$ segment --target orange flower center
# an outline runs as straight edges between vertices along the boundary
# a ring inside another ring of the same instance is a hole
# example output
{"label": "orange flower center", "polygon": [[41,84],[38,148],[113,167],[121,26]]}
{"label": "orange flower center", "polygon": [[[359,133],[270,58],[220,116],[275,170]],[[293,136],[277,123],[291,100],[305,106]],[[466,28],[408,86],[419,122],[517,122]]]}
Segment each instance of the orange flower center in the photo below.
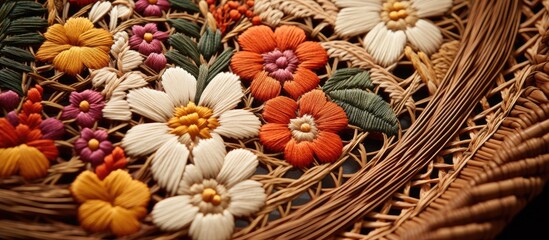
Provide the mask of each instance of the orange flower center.
{"label": "orange flower center", "polygon": [[221,204],[221,196],[217,194],[216,190],[215,190],[211,188],[207,188],[203,190],[202,195],[202,199],[204,202],[208,202],[213,204],[215,206],[219,206],[217,205]]}
{"label": "orange flower center", "polygon": [[297,142],[306,141],[313,141],[317,137],[318,133],[318,129],[315,122],[313,117],[309,115],[304,115],[304,116],[289,120],[290,122],[288,126],[291,131],[292,135]]}
{"label": "orange flower center", "polygon": [[153,34],[151,33],[145,33],[143,38],[146,42],[150,43],[153,39]]}
{"label": "orange flower center", "polygon": [[209,108],[201,106],[196,106],[193,102],[189,102],[186,106],[182,106],[175,108],[174,112],[173,117],[169,119],[168,126],[173,129],[169,133],[175,134],[181,136],[188,133],[193,141],[198,137],[204,139],[211,138],[210,132],[216,128],[220,125],[218,121],[213,115],[213,111]]}
{"label": "orange flower center", "polygon": [[310,132],[311,130],[311,125],[307,123],[303,123],[302,125],[301,123],[300,130],[303,132]]}
{"label": "orange flower center", "polygon": [[98,140],[96,139],[92,139],[88,141],[88,148],[93,151],[97,150],[99,148],[99,144],[100,145]]}
{"label": "orange flower center", "polygon": [[394,31],[401,30],[405,30],[409,26],[414,26],[418,19],[415,10],[409,1],[393,0],[387,0],[383,5],[381,13],[381,18],[386,24],[387,28]]}
{"label": "orange flower center", "polygon": [[88,101],[84,100],[82,101],[81,101],[79,105],[79,109],[84,112],[88,112],[90,108],[90,105]]}
{"label": "orange flower center", "polygon": [[158,0],[148,0],[148,3],[151,4],[157,4]]}

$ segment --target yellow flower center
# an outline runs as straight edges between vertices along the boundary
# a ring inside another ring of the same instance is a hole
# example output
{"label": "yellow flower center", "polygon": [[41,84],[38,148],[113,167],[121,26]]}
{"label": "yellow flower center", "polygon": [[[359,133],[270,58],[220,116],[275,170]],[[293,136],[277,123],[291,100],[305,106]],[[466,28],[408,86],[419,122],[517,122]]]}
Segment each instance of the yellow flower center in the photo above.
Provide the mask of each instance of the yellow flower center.
{"label": "yellow flower center", "polygon": [[149,4],[157,4],[158,0],[148,0]]}
{"label": "yellow flower center", "polygon": [[304,141],[313,141],[317,136],[319,132],[314,119],[312,116],[306,114],[305,116],[295,118],[290,120],[288,127],[290,130],[294,139],[299,142]]}
{"label": "yellow flower center", "polygon": [[307,123],[303,123],[300,127],[300,130],[303,132],[310,132],[311,130],[311,125]]}
{"label": "yellow flower center", "polygon": [[97,150],[99,147],[99,141],[96,139],[92,139],[88,141],[88,148],[93,151]]}
{"label": "yellow flower center", "polygon": [[418,19],[416,15],[416,12],[409,1],[395,0],[387,0],[383,5],[381,14],[381,18],[386,24],[387,28],[394,31],[401,30],[405,30],[409,26],[414,26]]}
{"label": "yellow flower center", "polygon": [[81,101],[79,105],[79,109],[84,112],[88,112],[90,108],[90,105],[88,101],[84,100],[82,101]]}
{"label": "yellow flower center", "polygon": [[211,188],[207,188],[203,190],[202,195],[202,199],[204,202],[208,202],[213,204],[214,206],[218,206],[221,202],[221,196],[217,194],[216,190],[215,190]]}
{"label": "yellow flower center", "polygon": [[145,41],[149,43],[153,40],[153,34],[151,33],[145,33],[143,38],[144,38]]}
{"label": "yellow flower center", "polygon": [[196,106],[193,102],[189,102],[187,106],[183,106],[175,108],[174,112],[173,117],[169,119],[168,126],[173,129],[169,133],[175,134],[181,136],[188,133],[193,141],[198,137],[204,139],[211,138],[210,132],[219,126],[218,120],[214,117],[212,117],[213,111],[209,108],[201,106]]}

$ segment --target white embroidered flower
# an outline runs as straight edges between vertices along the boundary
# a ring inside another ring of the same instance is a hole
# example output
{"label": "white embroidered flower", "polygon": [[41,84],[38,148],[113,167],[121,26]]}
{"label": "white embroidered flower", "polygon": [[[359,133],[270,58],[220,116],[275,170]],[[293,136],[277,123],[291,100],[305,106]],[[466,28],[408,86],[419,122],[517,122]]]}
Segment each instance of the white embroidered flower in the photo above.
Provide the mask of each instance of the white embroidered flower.
{"label": "white embroidered flower", "polygon": [[336,0],[336,3],[341,9],[337,16],[335,30],[340,36],[354,36],[368,32],[364,39],[363,43],[367,50],[378,63],[384,66],[387,66],[396,62],[403,51],[407,41],[414,47],[427,54],[432,54],[438,49],[442,42],[442,35],[438,27],[431,22],[422,18],[431,17],[441,15],[447,11],[452,5],[452,0]]}
{"label": "white embroidered flower", "polygon": [[189,235],[194,239],[230,239],[234,229],[234,217],[247,216],[256,212],[265,204],[266,195],[260,182],[247,179],[254,174],[258,164],[257,157],[249,151],[244,149],[237,149],[226,153],[224,145],[212,139],[204,140],[192,151],[194,164],[188,165],[179,186],[178,196],[170,197],[160,201],[154,207],[151,214],[154,224],[164,231],[173,231],[180,230],[189,226]]}
{"label": "white embroidered flower", "polygon": [[176,192],[180,180],[183,174],[189,153],[189,148],[195,146],[202,139],[214,139],[223,143],[221,136],[238,139],[253,137],[258,135],[260,124],[259,118],[249,111],[241,109],[234,109],[241,100],[243,93],[238,76],[231,73],[220,73],[214,77],[201,94],[198,104],[194,102],[197,89],[197,81],[193,76],[179,67],[166,70],[162,77],[163,92],[147,88],[131,89],[127,95],[127,101],[132,112],[155,121],[151,123],[146,123],[135,126],[130,129],[122,140],[122,145],[128,155],[133,156],[144,156],[156,152],[151,163],[152,175],[159,185],[167,190],[170,194]]}

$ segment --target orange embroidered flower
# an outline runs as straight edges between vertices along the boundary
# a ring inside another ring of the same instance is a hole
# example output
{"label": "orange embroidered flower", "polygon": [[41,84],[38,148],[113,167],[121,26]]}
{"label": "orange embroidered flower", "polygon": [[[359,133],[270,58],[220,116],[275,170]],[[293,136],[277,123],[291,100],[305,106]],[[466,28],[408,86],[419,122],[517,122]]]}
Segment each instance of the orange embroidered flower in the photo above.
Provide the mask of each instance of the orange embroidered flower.
{"label": "orange embroidered flower", "polygon": [[58,24],[50,26],[44,35],[46,40],[39,49],[36,55],[37,60],[45,62],[53,62],[54,67],[58,70],[71,75],[80,74],[84,66],[90,69],[97,69],[105,67],[109,64],[109,53],[113,40],[111,33],[103,29],[94,28],[93,24],[88,18],[78,18],[70,18],[64,25]]}
{"label": "orange embroidered flower", "polygon": [[100,165],[96,167],[95,172],[99,178],[100,179],[102,180],[107,176],[113,171],[115,170],[124,168],[127,164],[128,162],[125,156],[124,150],[123,149],[119,147],[115,147],[111,153],[104,158],[104,162]]}
{"label": "orange embroidered flower", "polygon": [[314,90],[302,96],[298,102],[286,97],[280,96],[266,102],[264,108],[263,117],[267,123],[261,127],[259,137],[262,144],[268,149],[278,152],[284,152],[284,158],[291,164],[297,167],[305,167],[311,164],[314,156],[320,162],[324,163],[328,162],[332,162],[338,159],[342,152],[342,141],[337,133],[341,130],[347,127],[348,121],[347,117],[343,109],[336,104],[327,100],[324,94],[321,90]]}
{"label": "orange embroidered flower", "polygon": [[319,68],[325,65],[328,57],[326,52],[319,43],[310,41],[305,41],[306,38],[304,30],[294,26],[282,26],[277,28],[274,32],[267,26],[258,26],[250,28],[238,38],[239,45],[244,50],[237,53],[232,57],[231,66],[232,71],[241,77],[246,80],[251,80],[251,90],[253,97],[263,101],[279,96],[282,88],[293,98],[296,99],[303,94],[317,87],[319,82],[319,77],[311,70]]}
{"label": "orange embroidered flower", "polygon": [[128,172],[121,170],[116,170],[109,174],[104,180],[100,180],[96,174],[90,171],[86,171],[80,174],[71,185],[70,189],[76,201],[81,204],[78,210],[78,218],[81,225],[84,229],[93,232],[97,232],[110,231],[117,236],[122,236],[129,235],[136,232],[140,229],[140,224],[139,220],[147,215],[147,211],[146,207],[150,199],[150,193],[148,187],[143,183],[137,180],[133,180]]}

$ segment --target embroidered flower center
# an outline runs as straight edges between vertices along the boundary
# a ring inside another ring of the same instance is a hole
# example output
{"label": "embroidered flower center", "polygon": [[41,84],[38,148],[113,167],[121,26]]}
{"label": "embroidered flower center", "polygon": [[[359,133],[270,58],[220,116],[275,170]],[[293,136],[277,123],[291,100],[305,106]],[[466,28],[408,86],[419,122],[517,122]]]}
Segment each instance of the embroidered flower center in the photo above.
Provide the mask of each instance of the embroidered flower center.
{"label": "embroidered flower center", "polygon": [[84,100],[82,101],[81,101],[79,105],[79,109],[83,112],[88,112],[90,108],[90,105],[88,101]]}
{"label": "embroidered flower center", "polygon": [[153,34],[151,33],[145,33],[143,37],[144,40],[149,43],[153,40]]}
{"label": "embroidered flower center", "polygon": [[289,120],[291,122],[287,125],[291,131],[292,135],[298,142],[305,141],[312,141],[316,138],[318,134],[318,130],[314,121],[313,117],[309,115],[304,115],[304,116]]}
{"label": "embroidered flower center", "polygon": [[187,106],[183,106],[175,108],[174,112],[173,117],[169,119],[168,126],[173,129],[169,133],[175,134],[181,136],[188,133],[193,141],[198,137],[205,139],[211,138],[210,132],[219,126],[218,120],[214,117],[212,117],[213,111],[209,108],[201,106],[196,106],[193,102],[189,102]]}
{"label": "embroidered flower center", "polygon": [[263,55],[264,63],[264,69],[268,72],[270,76],[282,82],[289,80],[293,80],[293,74],[299,64],[299,60],[293,50],[289,50],[281,51],[276,49]]}
{"label": "embroidered flower center", "polygon": [[409,26],[414,26],[418,19],[416,12],[409,1],[393,0],[387,0],[383,5],[381,13],[381,18],[386,24],[387,28],[394,31],[401,30],[405,30]]}
{"label": "embroidered flower center", "polygon": [[203,190],[202,195],[202,199],[205,203],[206,202],[213,204],[214,206],[218,206],[221,202],[221,196],[217,194],[216,190],[215,190],[211,188],[207,188]]}
{"label": "embroidered flower center", "polygon": [[151,4],[157,4],[158,0],[148,0],[148,3]]}
{"label": "embroidered flower center", "polygon": [[99,150],[99,145],[100,145],[98,140],[94,138],[88,141],[88,148],[93,151],[97,150],[98,148]]}
{"label": "embroidered flower center", "polygon": [[198,210],[204,214],[215,213],[222,213],[229,205],[230,201],[230,197],[226,188],[222,185],[218,184],[215,179],[206,179],[201,183],[197,183],[192,185],[189,190],[191,198],[191,204],[192,204],[200,209]]}

